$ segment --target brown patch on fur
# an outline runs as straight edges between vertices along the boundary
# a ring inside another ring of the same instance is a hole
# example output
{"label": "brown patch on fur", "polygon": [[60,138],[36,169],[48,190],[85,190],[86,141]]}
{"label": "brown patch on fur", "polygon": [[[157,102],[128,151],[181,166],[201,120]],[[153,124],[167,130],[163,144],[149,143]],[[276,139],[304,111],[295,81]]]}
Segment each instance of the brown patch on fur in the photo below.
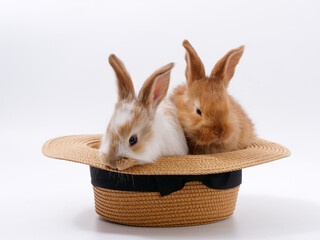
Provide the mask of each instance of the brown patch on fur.
{"label": "brown patch on fur", "polygon": [[[187,81],[187,85],[179,85],[172,93],[171,98],[178,110],[178,116],[186,136],[190,154],[204,154],[231,151],[248,147],[255,137],[253,124],[242,108],[227,92],[228,83],[233,75],[236,66],[243,52],[243,47],[229,51],[217,64],[209,77],[204,76],[199,79],[199,75],[196,70],[190,71],[190,69],[203,64],[198,56],[193,58],[195,62],[190,62],[187,58],[187,68],[186,73]],[[189,55],[194,56],[196,54],[189,42],[183,44]],[[197,106],[201,111],[201,117],[196,111]],[[191,75],[196,71],[196,76]]]}
{"label": "brown patch on fur", "polygon": [[141,132],[138,137],[138,141],[137,144],[133,145],[131,148],[132,151],[138,154],[139,153],[143,153],[148,142],[152,137],[153,136],[152,131],[152,125],[151,123],[153,120],[148,113],[141,105],[139,106],[140,103],[136,103],[137,107],[134,108],[134,112],[132,122],[131,120],[131,125],[133,126],[137,126],[142,125],[144,126],[141,131]]}

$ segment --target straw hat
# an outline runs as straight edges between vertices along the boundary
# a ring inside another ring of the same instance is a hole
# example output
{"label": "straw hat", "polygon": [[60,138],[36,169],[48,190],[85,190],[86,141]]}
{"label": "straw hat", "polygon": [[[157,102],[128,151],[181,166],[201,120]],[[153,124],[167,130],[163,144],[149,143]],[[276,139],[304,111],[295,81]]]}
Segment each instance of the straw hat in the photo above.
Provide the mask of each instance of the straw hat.
{"label": "straw hat", "polygon": [[105,219],[117,223],[139,226],[184,226],[202,224],[219,221],[232,215],[235,208],[239,188],[241,181],[241,169],[273,161],[290,155],[290,151],[279,144],[257,138],[254,144],[243,150],[215,154],[201,155],[168,156],[162,157],[154,163],[141,166],[137,166],[121,171],[112,169],[101,164],[99,160],[98,150],[102,135],[75,135],[51,139],[44,144],[42,151],[48,157],[90,165],[92,183],[94,190],[96,212]]}
{"label": "straw hat", "polygon": [[[257,139],[255,143],[248,147],[247,149],[223,153],[203,155],[166,156],[159,159],[154,163],[141,166],[135,166],[126,170],[120,171],[123,173],[138,175],[186,175],[209,174],[227,172],[233,171],[269,162],[289,156],[290,154],[288,149],[278,144],[261,139]],[[46,142],[43,147],[43,152],[46,156],[59,159],[76,162],[115,172],[120,172],[105,166],[99,161],[98,149],[102,135],[74,135],[72,136],[66,136],[53,139]]]}

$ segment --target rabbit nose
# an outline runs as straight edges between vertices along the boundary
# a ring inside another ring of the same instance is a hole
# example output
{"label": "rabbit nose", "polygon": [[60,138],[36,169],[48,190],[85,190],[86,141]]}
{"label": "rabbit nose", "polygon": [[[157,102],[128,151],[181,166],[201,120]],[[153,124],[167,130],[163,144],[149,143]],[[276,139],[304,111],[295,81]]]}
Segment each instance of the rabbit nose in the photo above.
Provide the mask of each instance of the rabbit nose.
{"label": "rabbit nose", "polygon": [[115,165],[117,158],[117,157],[113,155],[110,155],[106,156],[106,159],[105,164],[109,167],[113,169],[117,168],[115,166]]}
{"label": "rabbit nose", "polygon": [[221,127],[215,127],[214,129],[214,133],[220,138],[224,131],[225,130]]}

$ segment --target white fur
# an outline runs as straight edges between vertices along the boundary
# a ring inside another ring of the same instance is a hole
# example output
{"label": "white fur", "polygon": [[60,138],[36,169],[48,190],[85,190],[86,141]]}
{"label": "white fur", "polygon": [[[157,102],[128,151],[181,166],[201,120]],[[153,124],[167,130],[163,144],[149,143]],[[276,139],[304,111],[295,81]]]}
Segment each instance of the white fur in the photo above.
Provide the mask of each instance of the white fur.
{"label": "white fur", "polygon": [[109,148],[110,142],[110,138],[106,136],[108,135],[106,134],[104,134],[101,140],[100,148],[99,149],[99,153],[102,154],[107,154]]}
{"label": "white fur", "polygon": [[[133,101],[129,102],[121,102],[121,106],[115,111],[110,121],[110,130],[116,133],[117,135],[118,129],[118,128],[124,124],[132,118],[132,113],[134,105]],[[100,148],[99,150],[101,154],[107,154],[109,150],[110,141],[111,141],[110,137],[106,133],[102,138]],[[119,148],[121,147],[120,145]]]}
{"label": "white fur", "polygon": [[111,128],[116,130],[120,126],[124,125],[127,121],[131,119],[132,115],[133,107],[134,107],[134,103],[133,101],[131,102],[123,102],[118,110],[116,111],[115,112],[111,120]]}
{"label": "white fur", "polygon": [[[153,135],[151,139],[146,147],[146,151],[141,154],[136,154],[133,152],[130,153],[130,157],[139,160],[141,164],[155,162],[160,156],[177,155],[184,155],[188,154],[188,148],[183,130],[179,122],[176,108],[170,100],[166,98],[159,105],[156,112],[153,123],[152,127]],[[169,110],[176,114],[174,117],[165,113]]]}
{"label": "white fur", "polygon": [[[138,160],[140,164],[155,162],[159,157],[169,155],[184,155],[188,153],[188,148],[183,130],[179,122],[176,108],[172,102],[166,97],[159,105],[156,111],[152,124],[152,128],[153,134],[151,139],[147,144],[143,153],[139,154],[134,153],[124,142],[119,143],[116,156],[132,158]],[[117,128],[132,118],[132,114],[135,102],[134,101],[130,103],[124,103],[114,114],[110,123],[110,130],[117,133]],[[110,138],[107,134],[103,136],[100,148],[100,153],[107,154],[109,150]],[[132,129],[131,134],[133,134],[141,132],[143,126],[137,126]],[[175,115],[165,113],[169,111],[175,113]],[[122,139],[122,141],[128,141],[128,139]]]}

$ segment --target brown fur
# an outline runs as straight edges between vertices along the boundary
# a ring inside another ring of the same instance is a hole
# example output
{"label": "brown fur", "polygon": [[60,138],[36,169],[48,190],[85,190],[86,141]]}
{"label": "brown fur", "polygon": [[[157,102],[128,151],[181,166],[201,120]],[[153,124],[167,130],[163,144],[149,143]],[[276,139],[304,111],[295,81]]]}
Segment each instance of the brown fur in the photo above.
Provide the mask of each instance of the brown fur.
{"label": "brown fur", "polygon": [[[187,64],[186,71],[186,76],[187,84],[181,85],[174,89],[171,99],[175,104],[178,110],[178,116],[186,136],[190,154],[205,154],[231,151],[246,148],[252,142],[255,137],[253,124],[243,109],[227,92],[227,87],[234,74],[236,66],[241,58],[244,48],[244,46],[229,51],[214,67],[209,77],[205,76],[204,67],[199,57],[189,42],[186,40],[182,43],[186,50],[186,60]],[[201,116],[195,111],[198,107],[202,112]]]}
{"label": "brown fur", "polygon": [[116,74],[117,79],[118,91],[118,99],[119,101],[124,100],[126,99],[131,100],[134,98],[135,94],[134,87],[131,78],[124,65],[118,57],[113,54],[112,53],[109,57],[109,62]]}

